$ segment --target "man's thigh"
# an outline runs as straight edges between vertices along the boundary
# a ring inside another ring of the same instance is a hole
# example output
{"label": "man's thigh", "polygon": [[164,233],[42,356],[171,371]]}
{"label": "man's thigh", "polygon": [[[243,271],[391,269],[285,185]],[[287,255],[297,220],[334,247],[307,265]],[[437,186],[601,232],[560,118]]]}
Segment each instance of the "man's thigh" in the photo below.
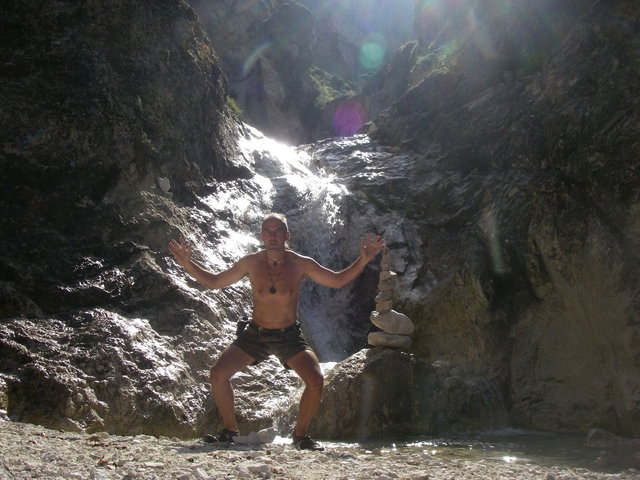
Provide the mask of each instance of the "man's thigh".
{"label": "man's thigh", "polygon": [[319,362],[315,353],[309,350],[305,350],[294,355],[285,363],[298,374],[305,383],[316,381],[321,382],[323,377]]}
{"label": "man's thigh", "polygon": [[223,352],[218,358],[213,367],[217,372],[229,377],[233,376],[237,372],[243,369],[255,361],[253,357],[237,346],[232,344],[226,349]]}

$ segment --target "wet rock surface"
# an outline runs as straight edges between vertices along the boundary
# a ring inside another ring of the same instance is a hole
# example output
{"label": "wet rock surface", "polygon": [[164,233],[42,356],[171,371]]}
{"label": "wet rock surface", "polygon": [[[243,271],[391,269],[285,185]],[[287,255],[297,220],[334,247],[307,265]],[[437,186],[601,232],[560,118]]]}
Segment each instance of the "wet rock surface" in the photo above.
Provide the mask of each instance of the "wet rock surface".
{"label": "wet rock surface", "polygon": [[[594,4],[582,15],[556,30],[544,58],[534,69],[487,69],[489,59],[475,53],[480,43],[475,37],[455,54],[451,64],[417,77],[404,94],[373,122],[371,149],[332,142],[317,142],[314,158],[378,208],[391,214],[382,222],[390,232],[388,242],[397,253],[398,297],[396,305],[416,323],[412,352],[428,362],[448,361],[470,374],[502,379],[505,402],[511,406],[511,423],[545,429],[587,430],[595,425],[636,437],[637,389],[638,304],[634,280],[638,275],[638,163],[637,122],[639,113],[637,97],[631,93],[640,64],[637,35],[627,35],[637,27],[638,9],[625,2],[614,5]],[[491,33],[496,51],[505,56],[508,42],[500,43],[502,23]]]}
{"label": "wet rock surface", "polygon": [[[210,44],[189,5],[171,0],[161,6],[156,2],[76,3],[8,3],[1,19],[3,32],[14,32],[3,40],[3,98],[0,167],[2,173],[0,253],[0,402],[11,418],[71,430],[166,434],[191,437],[212,429],[216,421],[208,394],[208,371],[215,357],[233,337],[235,321],[251,310],[246,284],[209,295],[188,279],[166,255],[168,239],[184,235],[197,245],[199,258],[213,268],[225,267],[255,246],[249,241],[214,249],[210,247],[231,232],[255,228],[250,216],[234,218],[232,201],[206,205],[211,192],[226,196],[232,179],[235,192],[244,182],[253,156],[240,153],[238,123],[226,109],[226,81]],[[282,392],[298,386],[272,366],[273,378],[256,384],[250,375],[236,379],[254,394],[239,414],[248,425],[271,426],[273,411],[250,403],[268,386]],[[256,211],[261,212],[260,201],[264,195],[253,183]]]}

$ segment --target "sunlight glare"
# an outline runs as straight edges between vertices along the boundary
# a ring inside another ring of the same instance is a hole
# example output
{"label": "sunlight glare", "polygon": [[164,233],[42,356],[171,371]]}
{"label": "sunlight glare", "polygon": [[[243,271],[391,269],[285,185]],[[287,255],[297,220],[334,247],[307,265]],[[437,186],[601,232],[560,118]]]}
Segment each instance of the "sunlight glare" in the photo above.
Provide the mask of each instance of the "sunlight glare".
{"label": "sunlight glare", "polygon": [[330,371],[336,366],[338,362],[324,362],[320,364],[320,365],[322,373],[325,375]]}

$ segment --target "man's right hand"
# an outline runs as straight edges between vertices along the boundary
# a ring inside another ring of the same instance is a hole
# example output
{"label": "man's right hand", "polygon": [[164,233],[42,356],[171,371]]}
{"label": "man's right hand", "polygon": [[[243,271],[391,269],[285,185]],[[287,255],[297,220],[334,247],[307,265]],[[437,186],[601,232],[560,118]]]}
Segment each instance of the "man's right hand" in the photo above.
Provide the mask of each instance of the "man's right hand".
{"label": "man's right hand", "polygon": [[180,237],[180,243],[173,239],[169,242],[168,247],[169,251],[174,257],[178,264],[185,268],[189,265],[191,257],[191,245],[182,237]]}

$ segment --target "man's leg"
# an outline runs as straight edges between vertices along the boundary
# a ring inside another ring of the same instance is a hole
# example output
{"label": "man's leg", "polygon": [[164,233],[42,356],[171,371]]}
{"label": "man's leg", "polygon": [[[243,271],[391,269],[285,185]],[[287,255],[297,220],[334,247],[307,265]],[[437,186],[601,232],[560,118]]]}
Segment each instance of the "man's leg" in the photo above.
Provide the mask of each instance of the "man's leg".
{"label": "man's leg", "polygon": [[251,364],[255,359],[238,347],[234,345],[230,345],[220,356],[210,371],[210,379],[212,395],[222,417],[224,428],[231,431],[238,431],[238,427],[235,415],[234,406],[234,395],[230,380],[234,374]]}
{"label": "man's leg", "polygon": [[306,435],[308,427],[321,401],[324,380],[317,357],[313,352],[307,350],[296,354],[287,361],[287,365],[295,371],[303,381],[305,386],[300,402],[297,422],[293,432],[295,436],[301,437]]}

